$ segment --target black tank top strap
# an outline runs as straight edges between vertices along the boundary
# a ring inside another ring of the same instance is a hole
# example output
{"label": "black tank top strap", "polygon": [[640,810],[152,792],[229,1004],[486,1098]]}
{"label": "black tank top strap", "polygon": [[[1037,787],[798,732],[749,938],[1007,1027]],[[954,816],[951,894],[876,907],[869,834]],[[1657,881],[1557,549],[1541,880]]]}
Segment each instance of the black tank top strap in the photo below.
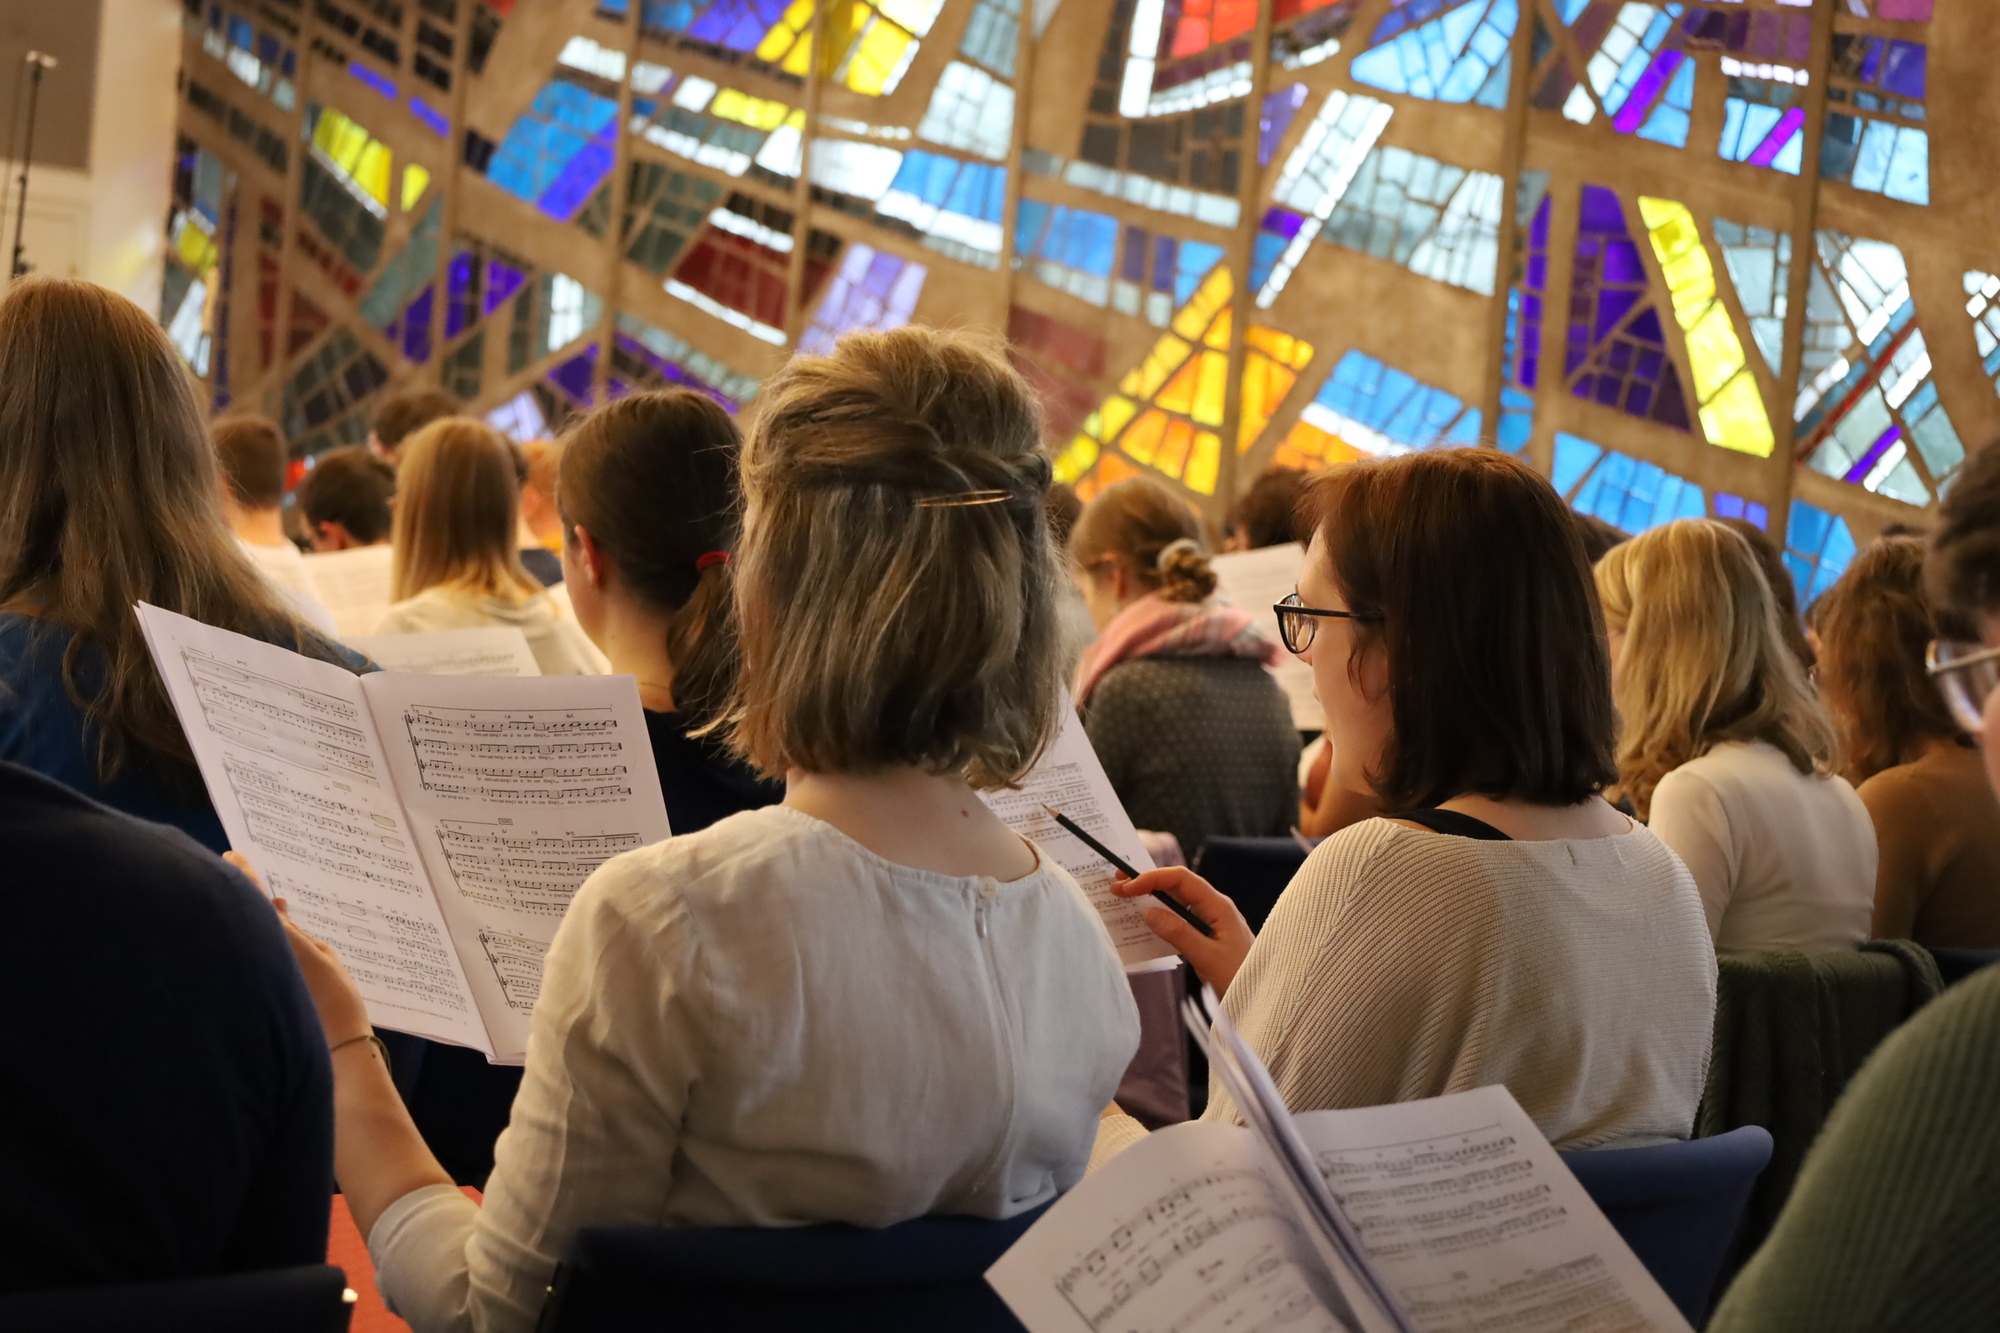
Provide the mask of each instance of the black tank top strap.
{"label": "black tank top strap", "polygon": [[1508,835],[1486,822],[1460,812],[1437,808],[1425,808],[1400,813],[1390,817],[1420,825],[1436,833],[1482,840],[1501,841],[1512,840]]}

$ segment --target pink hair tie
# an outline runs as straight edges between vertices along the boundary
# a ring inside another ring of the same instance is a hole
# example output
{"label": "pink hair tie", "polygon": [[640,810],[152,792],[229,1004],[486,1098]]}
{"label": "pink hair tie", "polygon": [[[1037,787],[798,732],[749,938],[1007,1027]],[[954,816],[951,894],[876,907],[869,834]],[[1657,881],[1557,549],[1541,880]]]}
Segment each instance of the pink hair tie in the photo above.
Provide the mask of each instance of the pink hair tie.
{"label": "pink hair tie", "polygon": [[725,551],[710,551],[700,556],[695,563],[697,574],[703,571],[711,565],[719,563],[728,563],[730,559],[729,553]]}

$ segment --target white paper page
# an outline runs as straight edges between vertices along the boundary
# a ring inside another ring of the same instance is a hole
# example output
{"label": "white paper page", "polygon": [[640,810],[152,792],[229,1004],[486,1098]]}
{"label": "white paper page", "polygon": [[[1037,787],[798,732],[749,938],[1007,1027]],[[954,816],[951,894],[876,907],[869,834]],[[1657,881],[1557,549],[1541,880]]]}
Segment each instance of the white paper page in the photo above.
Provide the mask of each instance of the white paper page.
{"label": "white paper page", "polygon": [[1423,1333],[1450,1333],[1469,1328],[1505,1328],[1514,1333],[1547,1333],[1580,1327],[1688,1333],[1687,1323],[1504,1087],[1490,1086],[1475,1091],[1381,1107],[1299,1114],[1294,1121],[1330,1188],[1352,1219],[1377,1268]]}
{"label": "white paper page", "polygon": [[339,953],[379,1026],[485,1050],[485,1031],[397,797],[357,679],[344,669],[142,604],[141,623],[232,847],[248,858],[272,894],[286,898],[294,920]]}
{"label": "white paper page", "polygon": [[363,687],[422,856],[492,1041],[496,1063],[521,1062],[545,954],[574,892],[610,856],[668,838],[670,830],[635,680],[629,676],[560,676],[514,679],[382,673],[365,678]]}
{"label": "white paper page", "polygon": [[1313,692],[1314,684],[1310,666],[1284,649],[1273,606],[1295,591],[1305,549],[1294,542],[1249,551],[1224,553],[1210,558],[1221,589],[1231,602],[1252,615],[1260,629],[1282,650],[1272,673],[1287,696],[1295,726],[1302,731],[1324,730],[1324,712]]}
{"label": "white paper page", "polygon": [[1274,1189],[1265,1152],[1246,1128],[1189,1121],[1150,1135],[1092,1173],[1065,1196],[986,1272],[987,1280],[1031,1333],[1354,1333],[1330,1311],[1338,1306],[1289,1206]]}
{"label": "white paper page", "polygon": [[491,626],[448,630],[385,635],[351,636],[345,642],[387,670],[441,675],[527,677],[542,674],[524,633],[516,626]]}
{"label": "white paper page", "polygon": [[1108,780],[1076,712],[1065,694],[1062,704],[1064,725],[1058,738],[1016,790],[997,790],[981,793],[988,806],[1014,830],[1034,841],[1076,879],[1102,917],[1128,971],[1158,970],[1176,965],[1178,957],[1144,922],[1145,900],[1121,899],[1109,891],[1116,874],[1103,858],[1061,827],[1041,808],[1047,804],[1072,819],[1141,873],[1156,868]]}
{"label": "white paper page", "polygon": [[392,548],[387,543],[332,552],[307,554],[304,559],[320,599],[326,605],[342,638],[372,634],[392,602],[391,589]]}

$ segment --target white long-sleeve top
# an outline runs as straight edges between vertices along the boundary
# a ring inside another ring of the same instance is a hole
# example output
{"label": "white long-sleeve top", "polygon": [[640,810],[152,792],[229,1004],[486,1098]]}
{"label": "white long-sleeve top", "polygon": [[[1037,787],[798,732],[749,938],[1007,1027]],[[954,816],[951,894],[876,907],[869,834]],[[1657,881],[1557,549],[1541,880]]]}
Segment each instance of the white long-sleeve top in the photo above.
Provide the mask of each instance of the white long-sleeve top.
{"label": "white long-sleeve top", "polygon": [[1700,891],[1714,944],[1719,952],[1787,950],[1814,952],[1853,948],[1870,935],[1879,850],[1873,823],[1858,795],[1843,777],[1801,774],[1777,748],[1765,743],[1727,742],[1667,773],[1658,784],[1649,809],[1651,829],[1684,860]]}
{"label": "white long-sleeve top", "polygon": [[1099,1119],[1138,1043],[1138,1015],[1104,926],[1074,881],[1050,860],[1016,881],[942,876],[890,863],[813,817],[781,805],[735,815],[703,831],[628,853],[603,865],[577,893],[548,955],[520,1089],[480,1208],[448,1185],[416,1191],[390,1206],[368,1237],[382,1291],[417,1332],[528,1333],[555,1267],[584,1226],[781,1226],[834,1220],[875,1227],[931,1213],[1003,1218],[1047,1201],[1082,1177]]}
{"label": "white long-sleeve top", "polygon": [[[1374,1106],[1503,1083],[1553,1144],[1564,1149],[1682,1139],[1690,1135],[1708,1064],[1716,991],[1716,965],[1695,887],[1677,858],[1644,826],[1592,840],[1481,841],[1377,819],[1355,824],[1321,843],[1285,890],[1224,997],[1224,1009],[1268,1068],[1292,1112]],[[1213,1080],[1207,1118],[1230,1121],[1238,1116],[1231,1100]]]}

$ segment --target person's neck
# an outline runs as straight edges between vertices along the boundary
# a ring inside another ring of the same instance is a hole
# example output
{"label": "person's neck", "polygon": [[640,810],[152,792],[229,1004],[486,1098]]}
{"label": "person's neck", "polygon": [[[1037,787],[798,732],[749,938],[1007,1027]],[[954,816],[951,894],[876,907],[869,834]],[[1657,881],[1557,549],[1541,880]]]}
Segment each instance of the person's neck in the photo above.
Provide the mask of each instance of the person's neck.
{"label": "person's neck", "polygon": [[228,515],[232,529],[239,538],[253,545],[274,546],[289,544],[283,525],[282,514],[279,509],[251,509],[230,505]]}
{"label": "person's neck", "polygon": [[1572,806],[1545,805],[1518,799],[1498,799],[1469,792],[1440,803],[1438,808],[1460,813],[1485,822],[1516,841],[1547,841],[1612,836],[1629,831],[1633,822],[1595,794]]}
{"label": "person's neck", "polygon": [[642,705],[649,711],[670,712],[676,710],[672,690],[674,671],[667,645],[668,615],[637,604],[626,598],[606,598],[602,608],[601,621],[592,637],[611,664],[612,674],[629,674],[637,678]]}
{"label": "person's neck", "polygon": [[987,876],[1009,881],[1030,873],[1039,865],[1035,850],[998,819],[959,774],[938,775],[910,765],[865,773],[793,773],[788,775],[785,805],[827,823],[873,853],[899,865],[954,877]]}

